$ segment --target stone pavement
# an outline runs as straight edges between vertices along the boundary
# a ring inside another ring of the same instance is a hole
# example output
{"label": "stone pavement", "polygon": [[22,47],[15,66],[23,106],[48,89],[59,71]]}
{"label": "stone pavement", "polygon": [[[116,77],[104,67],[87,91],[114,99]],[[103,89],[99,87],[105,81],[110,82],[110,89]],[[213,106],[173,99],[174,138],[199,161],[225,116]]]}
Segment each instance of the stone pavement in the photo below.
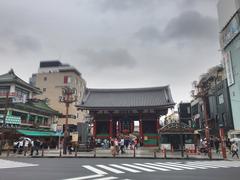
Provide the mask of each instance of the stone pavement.
{"label": "stone pavement", "polygon": [[[113,158],[113,156],[110,151],[110,149],[95,148],[97,149],[95,151],[85,152],[74,152],[63,155],[62,150],[56,149],[44,149],[44,151],[40,150],[39,151],[39,155],[35,155],[37,154],[35,152],[33,156],[30,156],[30,152],[27,152],[26,156],[23,155],[25,154],[13,154],[13,152],[9,152],[9,156],[8,157],[7,152],[3,152],[0,158],[7,158],[16,157],[23,158],[21,157],[30,158],[30,157],[41,158],[73,158]],[[182,158],[182,153],[179,151],[175,152],[167,151],[165,155],[165,153],[161,151],[157,151],[156,148],[145,148],[142,147],[135,150],[135,154],[134,155],[134,150],[125,150],[124,154],[119,153],[119,154],[114,157],[117,158],[149,158],[170,159],[191,159],[204,160],[208,160],[209,158],[207,154],[201,153],[186,153],[185,151]],[[222,160],[223,158],[221,152],[216,154],[213,150],[212,152],[212,159],[215,160]],[[228,151],[227,154],[227,160],[237,160],[237,158],[232,158],[230,153]]]}

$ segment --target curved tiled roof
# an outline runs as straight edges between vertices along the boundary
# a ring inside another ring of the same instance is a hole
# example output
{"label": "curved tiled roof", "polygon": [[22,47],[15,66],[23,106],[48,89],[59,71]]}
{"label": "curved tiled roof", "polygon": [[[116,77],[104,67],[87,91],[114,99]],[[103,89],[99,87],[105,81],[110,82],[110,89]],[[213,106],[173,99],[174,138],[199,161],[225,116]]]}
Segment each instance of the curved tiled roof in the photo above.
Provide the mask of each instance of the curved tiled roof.
{"label": "curved tiled roof", "polygon": [[0,75],[0,83],[15,83],[25,87],[30,90],[37,94],[39,94],[41,92],[40,89],[33,86],[23,80],[16,75],[12,69],[7,73],[2,75]]}
{"label": "curved tiled roof", "polygon": [[92,109],[115,108],[130,108],[153,107],[174,107],[175,104],[172,98],[171,93],[169,86],[164,86],[162,87],[139,88],[125,89],[87,89],[84,97],[82,102],[81,103],[81,104],[77,106],[81,109]]}

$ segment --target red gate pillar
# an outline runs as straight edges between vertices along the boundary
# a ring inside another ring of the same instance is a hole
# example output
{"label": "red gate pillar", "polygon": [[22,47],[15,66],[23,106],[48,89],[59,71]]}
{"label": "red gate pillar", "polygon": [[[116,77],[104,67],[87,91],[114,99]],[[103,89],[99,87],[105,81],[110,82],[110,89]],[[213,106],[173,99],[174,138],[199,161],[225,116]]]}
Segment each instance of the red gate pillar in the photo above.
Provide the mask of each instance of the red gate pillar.
{"label": "red gate pillar", "polygon": [[140,142],[144,143],[144,139],[143,130],[142,117],[142,112],[139,112],[139,129],[140,139],[141,137]]}
{"label": "red gate pillar", "polygon": [[112,131],[113,126],[112,122],[113,124],[112,119],[112,113],[110,113],[109,127],[109,136],[110,140],[112,137]]}
{"label": "red gate pillar", "polygon": [[159,121],[159,117],[157,117],[156,120],[156,127],[157,137],[156,141],[157,139],[157,145],[159,145],[160,138],[159,135],[160,125]]}
{"label": "red gate pillar", "polygon": [[219,131],[221,143],[222,155],[224,159],[227,159],[226,150],[226,145],[224,141],[224,128],[222,127],[220,127]]}
{"label": "red gate pillar", "polygon": [[95,119],[93,122],[93,137],[96,138],[96,132],[97,124]]}

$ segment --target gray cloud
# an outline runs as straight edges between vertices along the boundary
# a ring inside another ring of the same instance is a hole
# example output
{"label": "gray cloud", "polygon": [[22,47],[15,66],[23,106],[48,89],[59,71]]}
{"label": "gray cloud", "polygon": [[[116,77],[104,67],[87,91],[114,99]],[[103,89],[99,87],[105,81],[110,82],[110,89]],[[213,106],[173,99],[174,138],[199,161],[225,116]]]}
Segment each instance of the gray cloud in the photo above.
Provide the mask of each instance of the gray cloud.
{"label": "gray cloud", "polygon": [[185,41],[203,40],[212,41],[216,41],[218,36],[216,32],[217,32],[217,20],[213,18],[209,17],[205,17],[203,16],[199,13],[195,11],[186,11],[188,12],[184,12],[177,17],[174,18],[169,21],[163,31],[160,31],[157,26],[153,26],[143,27],[138,31],[134,34],[134,36],[144,42],[161,42],[161,43],[165,42],[176,41],[174,42]]}
{"label": "gray cloud", "polygon": [[24,35],[18,35],[14,38],[13,42],[15,46],[19,52],[31,51],[35,52],[40,50],[42,47],[40,41],[32,36]]}
{"label": "gray cloud", "polygon": [[134,37],[138,38],[139,39],[143,42],[155,42],[160,40],[161,38],[161,32],[156,28],[158,27],[151,26],[147,26],[149,27],[144,27],[139,30],[138,32],[134,33]]}
{"label": "gray cloud", "polygon": [[111,67],[118,68],[122,67],[127,68],[131,68],[135,66],[136,65],[136,61],[132,55],[125,49],[117,49],[111,50],[103,49],[98,51],[87,49],[81,49],[83,50],[79,50],[79,53],[84,56],[86,57],[85,62],[86,63],[92,67],[99,68],[103,69]]}
{"label": "gray cloud", "polygon": [[[138,8],[150,3],[150,1],[148,0],[101,0],[99,1],[101,9],[104,11],[111,10],[115,10],[120,11],[127,10],[131,8]],[[152,0],[152,2],[154,2],[157,0]]]}
{"label": "gray cloud", "polygon": [[178,17],[174,18],[170,21],[168,23],[163,33],[164,37],[168,40],[170,39],[174,40],[179,39],[187,40],[196,39],[205,39],[210,40],[214,39],[215,40],[217,36],[217,19],[216,19],[209,17],[205,17],[200,14],[200,13],[193,11],[189,11],[181,14]]}

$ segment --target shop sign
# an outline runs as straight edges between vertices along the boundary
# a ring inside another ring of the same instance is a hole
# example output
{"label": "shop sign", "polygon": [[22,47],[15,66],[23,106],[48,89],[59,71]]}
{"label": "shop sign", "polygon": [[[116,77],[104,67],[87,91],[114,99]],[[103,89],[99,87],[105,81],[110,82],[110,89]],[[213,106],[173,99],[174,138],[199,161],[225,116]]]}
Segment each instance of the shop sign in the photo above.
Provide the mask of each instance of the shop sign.
{"label": "shop sign", "polygon": [[229,23],[223,31],[220,36],[220,43],[222,48],[225,48],[234,37],[240,32],[239,16],[238,12]]}
{"label": "shop sign", "polygon": [[229,50],[228,52],[224,52],[223,55],[223,60],[225,68],[227,78],[228,86],[232,86],[230,85],[234,84],[234,78],[232,64],[231,55]]}

